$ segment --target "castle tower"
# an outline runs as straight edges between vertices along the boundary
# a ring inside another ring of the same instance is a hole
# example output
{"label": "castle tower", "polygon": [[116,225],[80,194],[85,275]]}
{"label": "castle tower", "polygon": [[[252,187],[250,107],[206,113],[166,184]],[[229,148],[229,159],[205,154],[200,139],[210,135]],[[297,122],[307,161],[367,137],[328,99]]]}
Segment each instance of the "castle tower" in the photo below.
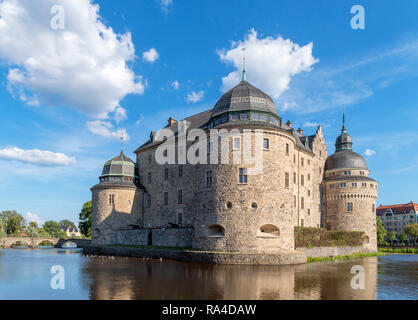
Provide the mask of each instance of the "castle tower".
{"label": "castle tower", "polygon": [[118,243],[117,235],[119,230],[131,228],[135,226],[141,227],[143,222],[142,217],[143,190],[139,183],[136,164],[124,154],[122,149],[120,155],[106,162],[100,177],[100,183],[91,188],[92,194],[92,244],[114,244]]}
{"label": "castle tower", "polygon": [[325,226],[329,230],[361,231],[365,232],[364,241],[364,247],[368,250],[373,251],[377,251],[376,226],[376,204],[378,188],[378,183],[369,177],[370,172],[367,166],[365,159],[360,155],[352,151],[353,142],[351,137],[347,132],[345,125],[345,118],[343,115],[343,125],[341,134],[337,137],[335,146],[337,151],[327,159],[325,165],[325,176],[323,184],[326,199]]}

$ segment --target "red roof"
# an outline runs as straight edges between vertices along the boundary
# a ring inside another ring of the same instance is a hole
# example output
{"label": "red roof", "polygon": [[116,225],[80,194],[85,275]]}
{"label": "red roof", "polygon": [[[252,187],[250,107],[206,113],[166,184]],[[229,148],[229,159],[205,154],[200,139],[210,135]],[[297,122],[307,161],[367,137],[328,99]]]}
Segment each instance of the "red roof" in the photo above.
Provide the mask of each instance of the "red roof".
{"label": "red roof", "polygon": [[385,206],[381,205],[375,209],[377,210],[375,211],[385,211],[389,209],[396,210],[398,214],[399,213],[403,213],[405,210],[409,213],[411,210],[418,211],[418,204],[411,201],[411,202],[406,204],[390,205]]}

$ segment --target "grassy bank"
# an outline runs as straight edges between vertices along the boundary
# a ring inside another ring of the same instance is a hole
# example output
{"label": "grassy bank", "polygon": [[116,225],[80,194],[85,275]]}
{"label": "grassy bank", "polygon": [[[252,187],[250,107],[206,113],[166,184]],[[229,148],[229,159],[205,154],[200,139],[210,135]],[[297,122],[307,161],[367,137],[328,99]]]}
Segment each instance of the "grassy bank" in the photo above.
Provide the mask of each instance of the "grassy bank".
{"label": "grassy bank", "polygon": [[319,262],[330,262],[340,260],[348,260],[354,258],[368,257],[375,256],[383,256],[386,254],[382,252],[377,252],[379,253],[358,253],[350,255],[345,255],[329,257],[308,257],[307,260],[308,263]]}
{"label": "grassy bank", "polygon": [[392,254],[418,254],[418,248],[379,248],[379,252],[383,253]]}

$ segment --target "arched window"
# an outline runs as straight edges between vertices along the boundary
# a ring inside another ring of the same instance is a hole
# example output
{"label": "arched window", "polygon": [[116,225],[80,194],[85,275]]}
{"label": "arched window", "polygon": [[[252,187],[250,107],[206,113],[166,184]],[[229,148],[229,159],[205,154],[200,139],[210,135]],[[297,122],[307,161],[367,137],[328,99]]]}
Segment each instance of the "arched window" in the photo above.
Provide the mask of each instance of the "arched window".
{"label": "arched window", "polygon": [[212,225],[208,227],[207,228],[207,236],[210,237],[224,237],[225,233],[225,229],[222,226],[218,225]]}
{"label": "arched window", "polygon": [[281,234],[280,233],[279,229],[275,226],[271,224],[266,224],[268,225],[263,225],[259,230],[257,236],[257,237],[268,238],[272,238],[277,237]]}

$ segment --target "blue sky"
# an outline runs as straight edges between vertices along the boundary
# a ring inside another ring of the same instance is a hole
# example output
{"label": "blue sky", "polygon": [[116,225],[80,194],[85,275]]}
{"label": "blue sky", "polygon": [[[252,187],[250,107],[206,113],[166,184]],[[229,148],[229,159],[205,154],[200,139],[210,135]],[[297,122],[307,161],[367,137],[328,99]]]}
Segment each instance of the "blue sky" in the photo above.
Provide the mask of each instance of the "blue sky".
{"label": "blue sky", "polygon": [[[100,1],[38,0],[0,0],[0,150],[0,210],[16,210],[31,219],[58,220],[66,218],[77,221],[82,204],[92,197],[89,188],[97,183],[104,162],[119,153],[121,133],[130,139],[125,142],[125,150],[133,158],[132,151],[146,140],[150,131],[163,127],[170,116],[179,119],[213,107],[222,92],[232,86],[241,68],[240,46],[247,45],[247,80],[274,97],[280,115],[285,121],[290,120],[307,134],[313,134],[318,123],[323,126],[329,155],[334,152],[334,142],[341,129],[341,105],[345,105],[348,131],[354,139],[354,150],[366,157],[371,174],[380,184],[378,205],[417,201],[418,179],[418,89],[418,2],[414,1],[288,1],[246,0],[234,1],[148,0]],[[351,29],[351,6],[361,4],[365,10],[365,30]],[[63,30],[52,29],[50,9],[56,3],[65,9],[65,26]]]}

